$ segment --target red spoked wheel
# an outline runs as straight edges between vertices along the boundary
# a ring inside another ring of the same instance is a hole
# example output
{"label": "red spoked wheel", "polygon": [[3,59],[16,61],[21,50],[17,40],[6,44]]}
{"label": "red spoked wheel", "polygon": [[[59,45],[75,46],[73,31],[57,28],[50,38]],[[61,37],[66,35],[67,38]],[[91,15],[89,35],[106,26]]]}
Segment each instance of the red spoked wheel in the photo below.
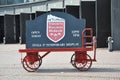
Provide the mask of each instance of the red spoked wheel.
{"label": "red spoked wheel", "polygon": [[41,66],[42,62],[41,56],[39,54],[37,58],[38,59],[31,61],[30,60],[29,62],[28,57],[31,58],[35,57],[33,56],[25,56],[22,62],[23,67],[26,71],[30,72],[34,72]]}
{"label": "red spoked wheel", "polygon": [[[71,63],[73,66],[74,67],[81,71],[86,71],[91,68],[92,62],[92,61],[91,57],[87,54],[80,53],[80,54],[76,56],[79,56],[79,59],[77,59],[75,54],[72,55],[71,59]],[[83,57],[84,56],[86,57]]]}

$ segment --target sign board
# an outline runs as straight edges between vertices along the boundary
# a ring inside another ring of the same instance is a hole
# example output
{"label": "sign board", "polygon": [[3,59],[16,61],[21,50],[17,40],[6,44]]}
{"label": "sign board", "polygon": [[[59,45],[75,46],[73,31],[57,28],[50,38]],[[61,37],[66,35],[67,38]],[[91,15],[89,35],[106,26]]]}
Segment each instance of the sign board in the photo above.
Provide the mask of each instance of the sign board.
{"label": "sign board", "polygon": [[36,18],[35,20],[29,21],[26,22],[26,48],[80,48],[82,43],[82,32],[85,27],[85,20],[83,19],[78,19],[71,15],[63,12],[49,12],[51,13],[46,13]]}

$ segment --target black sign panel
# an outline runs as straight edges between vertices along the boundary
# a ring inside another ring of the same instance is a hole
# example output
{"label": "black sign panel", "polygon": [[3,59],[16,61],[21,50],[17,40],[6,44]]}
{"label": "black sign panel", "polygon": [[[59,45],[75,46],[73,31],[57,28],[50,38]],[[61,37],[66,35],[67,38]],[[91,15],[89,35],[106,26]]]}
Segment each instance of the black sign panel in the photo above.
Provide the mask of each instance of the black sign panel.
{"label": "black sign panel", "polygon": [[36,20],[31,21],[27,21],[26,24],[26,48],[76,48],[81,47],[82,41],[82,32],[85,27],[85,20],[81,19],[78,19],[69,14],[61,12],[49,12],[51,13],[47,13],[40,16],[35,19]]}

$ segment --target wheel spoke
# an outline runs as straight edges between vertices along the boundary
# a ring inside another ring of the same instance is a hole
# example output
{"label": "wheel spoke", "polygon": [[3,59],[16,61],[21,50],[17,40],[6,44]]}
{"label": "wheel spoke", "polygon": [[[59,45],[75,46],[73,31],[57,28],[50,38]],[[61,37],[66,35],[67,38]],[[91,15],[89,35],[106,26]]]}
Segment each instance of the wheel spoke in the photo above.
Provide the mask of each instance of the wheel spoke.
{"label": "wheel spoke", "polygon": [[[27,57],[29,56],[25,56],[25,57],[22,63],[25,70],[29,72],[33,72],[37,70],[40,66],[42,63],[42,61],[41,56],[38,56],[38,61],[32,62],[34,61],[30,62],[32,61],[27,61]],[[33,55],[33,57],[34,57],[34,56]]]}
{"label": "wheel spoke", "polygon": [[[82,59],[80,59],[76,60],[75,56],[76,58],[76,55],[74,53],[71,58],[71,63],[73,66],[74,67],[81,71],[85,71],[89,69],[91,67],[92,63],[91,57],[87,54],[79,53],[81,54],[77,55],[78,56]],[[85,56],[87,57],[84,57]]]}

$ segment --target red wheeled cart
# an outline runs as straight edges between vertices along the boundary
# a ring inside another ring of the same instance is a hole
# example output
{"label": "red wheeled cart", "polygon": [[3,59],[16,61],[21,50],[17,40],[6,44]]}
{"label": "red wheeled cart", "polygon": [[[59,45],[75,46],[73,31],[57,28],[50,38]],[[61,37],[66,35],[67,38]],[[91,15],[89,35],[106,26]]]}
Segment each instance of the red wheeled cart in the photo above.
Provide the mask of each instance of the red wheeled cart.
{"label": "red wheeled cart", "polygon": [[[26,53],[26,55],[23,60],[21,56],[21,61],[24,68],[26,70],[29,72],[33,72],[37,70],[40,66],[42,63],[42,59],[46,56],[51,52],[66,51],[74,51],[74,53],[71,58],[71,63],[73,66],[74,67],[81,71],[85,71],[89,69],[90,69],[91,66],[93,61],[96,61],[96,39],[97,38],[93,37],[93,32],[91,28],[85,28],[82,33],[82,47],[80,48],[42,48],[26,49],[19,49],[19,52],[22,53]],[[94,57],[93,55],[93,60],[87,53],[87,51],[93,51]],[[40,52],[47,52],[44,55],[40,56],[39,53]],[[85,34],[87,33],[88,35]]]}

